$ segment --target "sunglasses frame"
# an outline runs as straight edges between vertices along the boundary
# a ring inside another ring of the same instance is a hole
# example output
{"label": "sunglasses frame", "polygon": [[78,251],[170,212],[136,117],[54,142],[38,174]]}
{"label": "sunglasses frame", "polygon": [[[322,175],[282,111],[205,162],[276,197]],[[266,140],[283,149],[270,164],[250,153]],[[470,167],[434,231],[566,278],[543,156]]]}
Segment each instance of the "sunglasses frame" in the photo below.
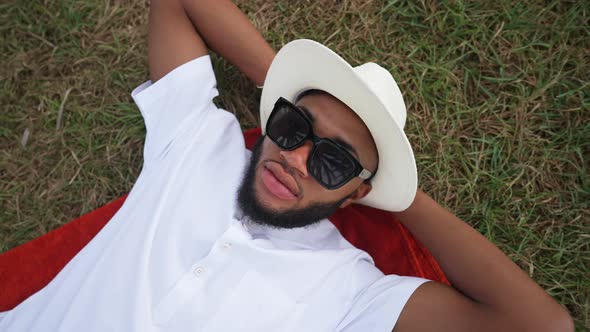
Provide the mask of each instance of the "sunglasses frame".
{"label": "sunglasses frame", "polygon": [[[298,107],[283,97],[280,97],[276,102],[266,123],[266,134],[273,143],[283,150],[291,151],[296,149],[303,145],[308,140],[312,141],[313,146],[307,159],[307,167],[309,171],[311,169],[310,165],[319,144],[328,144],[337,149],[344,156],[352,162],[354,170],[342,183],[334,186],[330,186],[323,183],[316,175],[311,172],[309,173],[317,180],[320,185],[329,190],[334,190],[343,186],[356,177],[366,180],[371,178],[373,174],[362,166],[360,163],[348,150],[332,140],[328,138],[323,138],[316,135],[313,131],[313,124],[306,114]],[[281,106],[286,106],[288,107],[302,118],[308,127],[308,133],[306,137],[302,139],[299,143],[289,148],[285,148],[269,135],[270,124]],[[320,157],[316,156],[316,158],[322,158]]]}

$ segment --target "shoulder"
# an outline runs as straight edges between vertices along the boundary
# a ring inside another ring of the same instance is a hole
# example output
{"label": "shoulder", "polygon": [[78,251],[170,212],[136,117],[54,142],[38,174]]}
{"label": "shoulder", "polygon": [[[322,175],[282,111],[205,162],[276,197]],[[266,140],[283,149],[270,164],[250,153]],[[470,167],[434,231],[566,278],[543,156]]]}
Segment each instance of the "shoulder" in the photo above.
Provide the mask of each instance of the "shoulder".
{"label": "shoulder", "polygon": [[406,305],[416,290],[429,281],[421,278],[393,275],[386,275],[372,281],[359,291],[354,299],[348,313],[340,323],[337,330],[340,331],[391,331],[401,317]]}

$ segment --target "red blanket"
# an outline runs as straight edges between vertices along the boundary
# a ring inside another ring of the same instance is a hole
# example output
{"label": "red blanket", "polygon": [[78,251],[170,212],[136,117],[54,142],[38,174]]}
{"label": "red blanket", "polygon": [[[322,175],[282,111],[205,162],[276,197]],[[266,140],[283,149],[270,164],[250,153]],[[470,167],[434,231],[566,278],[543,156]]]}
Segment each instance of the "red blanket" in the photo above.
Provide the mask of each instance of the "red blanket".
{"label": "red blanket", "polygon": [[[110,203],[78,218],[38,238],[6,252],[0,255],[0,311],[10,310],[25,299],[45,286],[100,230],[111,218],[121,206],[126,198],[126,195]],[[375,261],[377,267],[386,274],[392,274],[416,276],[449,283],[437,262],[425,248],[415,240],[409,232],[391,213],[360,205],[353,205],[336,212],[330,219],[349,242],[370,254]],[[244,132],[247,147],[251,148],[260,134],[259,128]]]}

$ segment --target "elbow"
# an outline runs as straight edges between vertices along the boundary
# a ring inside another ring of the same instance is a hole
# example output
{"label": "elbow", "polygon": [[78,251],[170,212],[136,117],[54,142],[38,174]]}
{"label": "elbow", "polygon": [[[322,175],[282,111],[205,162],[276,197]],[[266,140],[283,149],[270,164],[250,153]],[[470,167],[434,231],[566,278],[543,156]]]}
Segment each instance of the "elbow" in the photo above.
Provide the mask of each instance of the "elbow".
{"label": "elbow", "polygon": [[555,328],[553,331],[555,331],[574,332],[575,328],[574,322],[572,318],[567,311],[562,309],[562,313],[554,320],[554,324]]}
{"label": "elbow", "polygon": [[575,332],[575,327],[574,322],[572,318],[566,310],[562,309],[549,317],[546,317],[543,321],[541,329],[536,329],[536,331],[557,332]]}
{"label": "elbow", "polygon": [[575,332],[575,327],[573,319],[566,310],[562,308],[558,308],[557,310],[548,311],[543,313],[543,315],[529,315],[526,319],[524,315],[519,318],[512,317],[514,318],[504,322],[506,330],[512,330],[538,332]]}

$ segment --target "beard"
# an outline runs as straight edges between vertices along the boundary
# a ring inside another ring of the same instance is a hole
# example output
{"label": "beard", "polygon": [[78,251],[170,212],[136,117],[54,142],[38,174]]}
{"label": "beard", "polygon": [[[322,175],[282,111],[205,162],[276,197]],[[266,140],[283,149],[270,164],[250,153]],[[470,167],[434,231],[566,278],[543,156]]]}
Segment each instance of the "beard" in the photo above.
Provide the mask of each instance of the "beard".
{"label": "beard", "polygon": [[262,148],[265,134],[258,139],[253,148],[251,157],[238,191],[238,205],[244,214],[253,222],[263,225],[267,225],[276,228],[296,228],[303,227],[314,224],[332,215],[349,196],[347,196],[335,202],[321,203],[313,203],[307,207],[303,208],[280,211],[265,206],[257,199],[254,186],[256,174],[256,169],[262,153]]}

